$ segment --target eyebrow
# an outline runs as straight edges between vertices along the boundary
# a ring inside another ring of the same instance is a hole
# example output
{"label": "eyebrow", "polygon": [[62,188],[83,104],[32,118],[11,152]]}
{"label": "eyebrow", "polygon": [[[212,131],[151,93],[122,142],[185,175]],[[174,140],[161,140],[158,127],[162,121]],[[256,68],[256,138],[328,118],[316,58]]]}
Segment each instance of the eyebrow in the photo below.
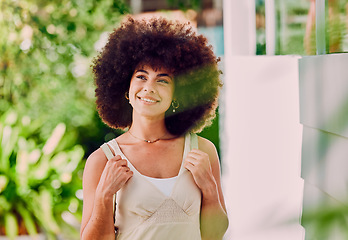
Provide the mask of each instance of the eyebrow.
{"label": "eyebrow", "polygon": [[148,74],[148,72],[144,70],[139,69],[141,70],[137,70],[136,72],[142,72]]}
{"label": "eyebrow", "polygon": [[158,73],[157,77],[167,77],[172,78],[169,74],[163,73],[159,74]]}
{"label": "eyebrow", "polygon": [[[161,73],[156,76],[158,77],[168,77],[172,79],[172,78],[169,74],[165,73]],[[135,72],[142,72],[148,74],[149,74],[147,71],[140,69]]]}

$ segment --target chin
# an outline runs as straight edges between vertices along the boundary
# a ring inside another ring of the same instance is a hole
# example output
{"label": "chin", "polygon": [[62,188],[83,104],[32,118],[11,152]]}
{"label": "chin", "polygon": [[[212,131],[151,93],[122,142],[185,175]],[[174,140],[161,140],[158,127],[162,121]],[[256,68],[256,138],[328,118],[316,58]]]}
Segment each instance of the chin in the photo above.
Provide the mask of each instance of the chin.
{"label": "chin", "polygon": [[163,118],[163,120],[165,116],[165,112],[155,112],[152,110],[146,110],[142,109],[144,110],[136,111],[139,116],[141,116],[151,118],[159,118],[157,119]]}

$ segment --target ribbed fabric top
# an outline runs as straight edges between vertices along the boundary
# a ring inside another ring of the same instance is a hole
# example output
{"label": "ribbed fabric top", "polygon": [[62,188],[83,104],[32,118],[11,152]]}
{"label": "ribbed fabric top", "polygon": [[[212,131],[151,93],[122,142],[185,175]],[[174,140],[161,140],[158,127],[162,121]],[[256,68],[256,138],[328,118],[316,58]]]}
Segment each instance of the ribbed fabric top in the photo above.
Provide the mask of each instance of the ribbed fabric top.
{"label": "ribbed fabric top", "polygon": [[[201,202],[201,194],[200,190],[195,183],[191,173],[181,165],[180,170],[169,196],[165,194],[142,174],[137,171],[121,150],[116,140],[114,139],[106,143],[113,149],[115,153],[128,161],[128,165],[133,172],[133,176],[121,190],[117,194],[116,200],[117,204],[116,211],[115,225],[118,229],[117,236],[117,240],[201,240],[199,221]],[[198,148],[197,139],[197,134],[186,134],[183,160],[192,148]]]}

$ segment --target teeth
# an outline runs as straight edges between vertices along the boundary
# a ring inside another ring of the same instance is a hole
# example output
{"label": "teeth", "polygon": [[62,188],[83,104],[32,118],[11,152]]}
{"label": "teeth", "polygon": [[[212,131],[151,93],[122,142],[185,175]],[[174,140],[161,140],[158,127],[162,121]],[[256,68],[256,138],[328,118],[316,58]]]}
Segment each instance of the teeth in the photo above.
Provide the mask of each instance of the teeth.
{"label": "teeth", "polygon": [[141,100],[151,103],[155,103],[156,101],[150,99],[144,98],[140,98]]}

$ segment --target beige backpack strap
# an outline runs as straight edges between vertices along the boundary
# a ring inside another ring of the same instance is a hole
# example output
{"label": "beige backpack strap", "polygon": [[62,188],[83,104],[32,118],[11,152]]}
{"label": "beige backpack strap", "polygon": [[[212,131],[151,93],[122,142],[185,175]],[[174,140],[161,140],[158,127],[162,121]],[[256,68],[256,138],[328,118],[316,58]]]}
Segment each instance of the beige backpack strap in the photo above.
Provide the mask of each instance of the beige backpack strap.
{"label": "beige backpack strap", "polygon": [[108,160],[109,160],[114,157],[114,156],[109,147],[107,143],[104,143],[101,147],[101,148],[106,156]]}
{"label": "beige backpack strap", "polygon": [[197,134],[193,133],[191,133],[191,150],[194,149],[198,149],[198,138]]}
{"label": "beige backpack strap", "polygon": [[[109,147],[107,143],[104,143],[101,147],[101,148],[106,156],[108,160],[109,160],[114,157],[114,156]],[[116,200],[116,194],[114,194],[113,197],[113,214],[114,224],[115,222],[115,216]]]}

